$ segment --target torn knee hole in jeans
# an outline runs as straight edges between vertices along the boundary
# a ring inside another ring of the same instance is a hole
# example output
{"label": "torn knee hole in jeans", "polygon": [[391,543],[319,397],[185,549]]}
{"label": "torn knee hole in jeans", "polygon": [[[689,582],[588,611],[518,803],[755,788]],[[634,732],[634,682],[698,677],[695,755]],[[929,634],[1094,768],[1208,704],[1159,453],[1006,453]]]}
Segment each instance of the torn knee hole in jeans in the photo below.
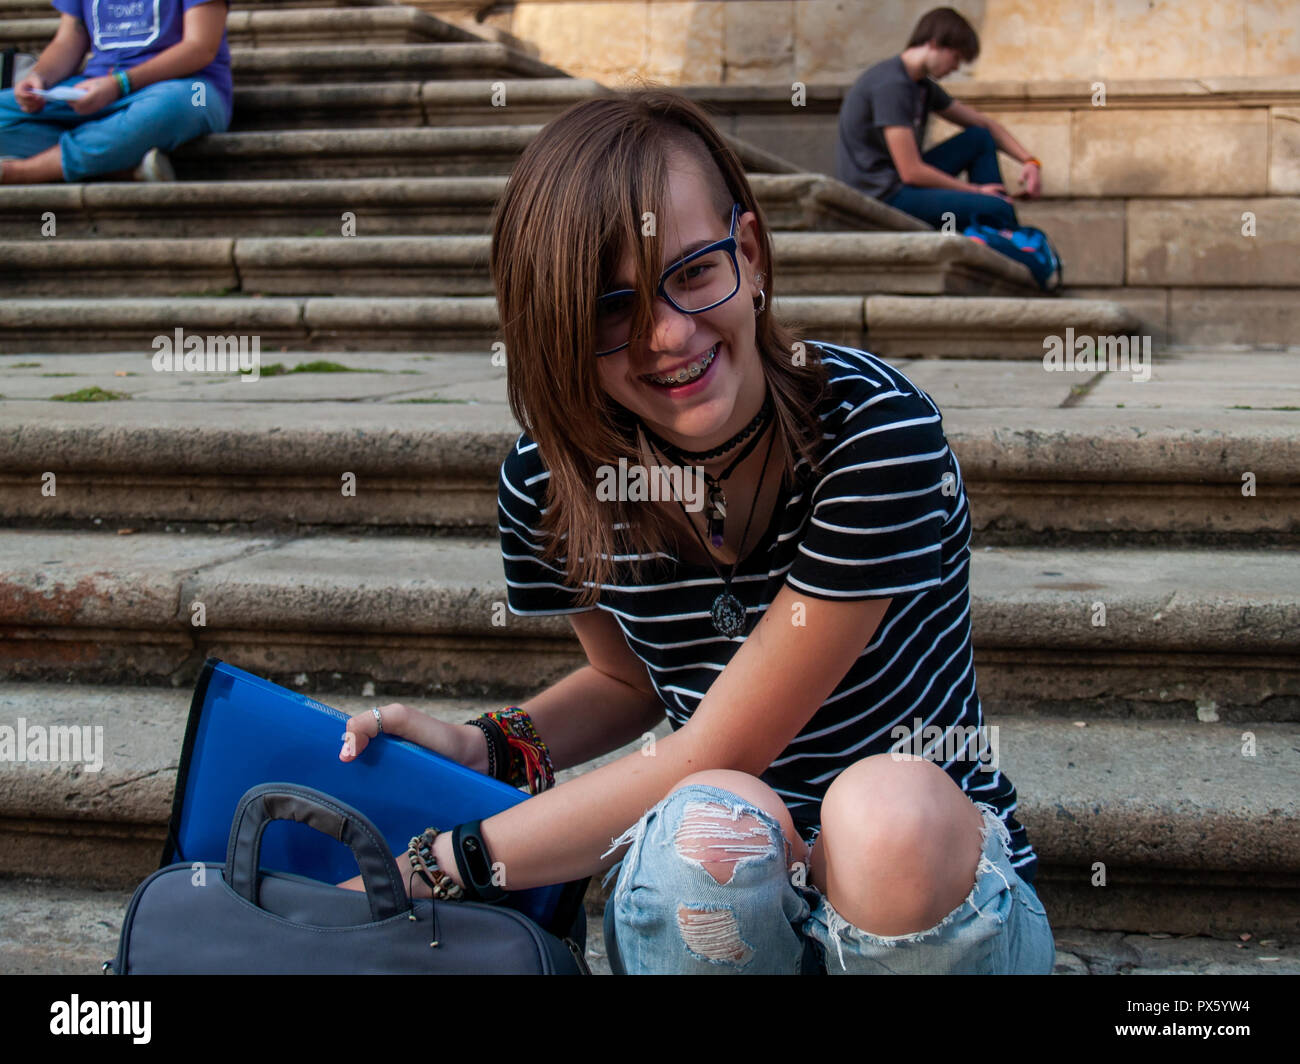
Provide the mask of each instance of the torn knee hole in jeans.
{"label": "torn knee hole in jeans", "polygon": [[720,802],[692,801],[685,804],[682,820],[674,836],[675,847],[680,856],[700,865],[720,884],[730,883],[734,877],[737,864],[745,859],[763,856],[773,852],[772,832],[770,826],[752,812],[745,812],[740,804],[729,808]]}
{"label": "torn knee hole in jeans", "polygon": [[684,942],[689,952],[702,959],[716,964],[733,963],[743,963],[752,953],[752,948],[740,937],[738,921],[731,907],[715,908],[693,908],[683,905],[677,909],[677,923]]}

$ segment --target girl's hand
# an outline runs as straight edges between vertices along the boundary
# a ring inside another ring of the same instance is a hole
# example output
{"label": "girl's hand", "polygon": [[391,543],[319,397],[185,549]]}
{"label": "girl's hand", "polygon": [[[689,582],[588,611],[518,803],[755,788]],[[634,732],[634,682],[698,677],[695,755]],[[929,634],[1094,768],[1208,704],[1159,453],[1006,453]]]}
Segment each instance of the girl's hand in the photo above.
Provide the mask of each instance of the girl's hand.
{"label": "girl's hand", "polygon": [[[468,767],[481,771],[487,770],[486,738],[480,729],[472,725],[451,725],[402,704],[394,703],[379,707],[384,734],[405,738]],[[379,733],[379,724],[372,711],[367,710],[353,716],[348,722],[339,757],[344,763],[354,760]],[[413,898],[428,898],[432,896],[430,889],[418,876],[412,877],[404,851],[395,856],[403,884]],[[454,861],[454,857],[442,842],[442,835],[435,844],[441,867],[451,867],[445,862]],[[338,884],[342,888],[360,891],[365,890],[362,878],[358,876]]]}
{"label": "girl's hand", "polygon": [[[420,876],[412,873],[406,850],[393,854],[403,887],[410,897],[428,899],[432,898],[432,891]],[[461,882],[459,874],[455,872],[455,857],[450,845],[452,834],[447,832],[439,834],[434,844],[434,851],[439,868],[451,870],[453,881]],[[364,879],[359,875],[336,885],[341,888],[362,892],[365,890]]]}
{"label": "girl's hand", "polygon": [[[418,875],[411,877],[409,865],[406,858],[406,850],[401,853],[393,855],[399,870],[401,882],[409,897],[429,899],[433,897],[430,889]],[[359,875],[335,885],[340,888],[361,892],[365,891],[364,879]]]}
{"label": "girl's hand", "polygon": [[[404,738],[463,765],[484,772],[487,761],[486,738],[480,729],[471,725],[452,725],[398,703],[378,707],[384,734]],[[348,723],[339,757],[344,763],[354,760],[379,733],[379,722],[372,711],[366,710],[352,717]]]}
{"label": "girl's hand", "polygon": [[15,99],[23,111],[29,113],[38,113],[45,105],[45,98],[33,94],[33,90],[43,90],[47,88],[42,77],[31,71],[14,86]]}
{"label": "girl's hand", "polygon": [[122,90],[113,76],[102,76],[79,82],[74,88],[87,90],[87,95],[69,102],[69,106],[78,114],[87,115],[100,111],[119,98]]}
{"label": "girl's hand", "polygon": [[[354,760],[380,732],[380,724],[373,711],[367,710],[353,716],[348,722],[343,738],[343,745],[339,755],[341,761],[348,762]],[[410,738],[408,734],[410,709],[403,704],[393,703],[378,708],[383,724],[383,731],[391,735]]]}

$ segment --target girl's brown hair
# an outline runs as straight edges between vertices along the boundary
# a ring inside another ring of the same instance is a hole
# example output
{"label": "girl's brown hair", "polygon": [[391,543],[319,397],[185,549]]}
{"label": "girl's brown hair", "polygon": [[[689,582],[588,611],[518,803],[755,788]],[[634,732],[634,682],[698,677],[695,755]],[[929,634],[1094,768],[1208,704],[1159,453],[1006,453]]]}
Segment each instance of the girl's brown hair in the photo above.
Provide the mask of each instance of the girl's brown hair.
{"label": "girl's brown hair", "polygon": [[536,445],[549,472],[542,521],[544,559],[564,564],[570,586],[581,589],[579,604],[594,605],[601,585],[612,581],[618,556],[659,553],[667,546],[669,527],[654,503],[597,500],[599,467],[644,460],[645,452],[637,417],[608,396],[600,384],[595,353],[595,300],[610,284],[627,248],[636,264],[638,307],[631,329],[634,337],[648,334],[663,263],[658,227],[645,223],[664,216],[670,162],[683,155],[695,162],[710,191],[711,204],[725,227],[730,221],[733,201],[756,214],[767,306],[756,318],[756,347],[776,412],[776,432],[788,479],[801,455],[815,471],[822,442],[816,409],[827,380],[819,359],[771,314],[776,281],[769,229],[739,160],[698,105],[670,90],[636,88],[578,103],[548,124],[523,152],[494,213],[490,263],[506,350],[508,396],[513,415]]}

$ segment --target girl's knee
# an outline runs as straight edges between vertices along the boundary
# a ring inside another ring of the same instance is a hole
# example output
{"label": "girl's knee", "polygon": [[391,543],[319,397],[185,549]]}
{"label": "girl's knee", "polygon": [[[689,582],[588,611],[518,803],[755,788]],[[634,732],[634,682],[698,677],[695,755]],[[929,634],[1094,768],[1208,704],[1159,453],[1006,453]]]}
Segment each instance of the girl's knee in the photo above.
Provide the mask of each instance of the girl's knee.
{"label": "girl's knee", "polygon": [[646,971],[681,971],[748,968],[772,944],[794,948],[790,919],[801,914],[786,911],[798,903],[788,885],[788,849],[777,819],[750,797],[762,782],[741,773],[701,773],[685,779],[647,814],[632,833],[637,837],[620,874],[611,903],[620,951],[626,947]]}
{"label": "girl's knee", "polygon": [[981,851],[984,821],[979,811],[943,769],[929,760],[887,753],[864,759],[842,772],[829,789],[822,808],[824,860],[834,866],[822,885],[841,914],[856,926],[880,934],[892,935],[924,930],[957,906],[972,888]]}
{"label": "girl's knee", "polygon": [[[978,834],[983,823],[978,810],[953,779],[938,765],[927,759],[892,753],[860,759],[839,775],[827,790],[822,809],[823,829],[828,832],[855,829],[896,837],[900,834],[910,836],[897,841],[901,849],[912,849],[918,842],[934,838],[937,830],[948,824],[965,825],[956,829],[960,832]],[[862,818],[862,809],[872,809],[876,816]]]}
{"label": "girl's knee", "polygon": [[792,853],[782,820],[764,807],[776,803],[789,826],[789,834],[796,838],[788,811],[767,785],[741,772],[711,771],[686,777],[617,842],[632,841],[619,873],[619,890],[630,890],[642,886],[687,885],[702,869],[716,885],[730,886],[742,864],[770,865],[783,877]]}
{"label": "girl's knee", "polygon": [[695,837],[717,835],[709,829],[720,817],[731,822],[730,832],[748,832],[755,837],[762,819],[744,812],[745,805],[756,808],[775,821],[783,838],[788,859],[804,860],[806,847],[795,828],[792,816],[779,795],[767,784],[750,774],[735,770],[715,769],[696,773],[681,780],[670,792],[668,798],[686,788],[696,788],[698,792],[695,802],[683,806],[683,819],[691,819],[686,833]]}

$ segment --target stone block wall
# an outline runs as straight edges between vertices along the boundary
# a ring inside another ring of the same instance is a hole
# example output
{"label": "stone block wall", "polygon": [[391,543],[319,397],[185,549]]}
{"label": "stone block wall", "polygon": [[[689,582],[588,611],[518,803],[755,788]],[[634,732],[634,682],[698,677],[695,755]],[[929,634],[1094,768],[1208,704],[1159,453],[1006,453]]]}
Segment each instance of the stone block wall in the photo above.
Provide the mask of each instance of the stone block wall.
{"label": "stone block wall", "polygon": [[[638,76],[669,85],[750,85],[851,81],[862,69],[901,50],[919,16],[937,4],[932,0],[504,0],[414,0],[433,13],[475,18],[535,45],[542,60],[616,87]],[[1083,4],[1058,0],[958,0],[953,5],[966,16],[981,37],[982,54],[965,75],[978,80],[1153,79],[1300,74],[1300,15],[1293,0],[1091,0]]]}

